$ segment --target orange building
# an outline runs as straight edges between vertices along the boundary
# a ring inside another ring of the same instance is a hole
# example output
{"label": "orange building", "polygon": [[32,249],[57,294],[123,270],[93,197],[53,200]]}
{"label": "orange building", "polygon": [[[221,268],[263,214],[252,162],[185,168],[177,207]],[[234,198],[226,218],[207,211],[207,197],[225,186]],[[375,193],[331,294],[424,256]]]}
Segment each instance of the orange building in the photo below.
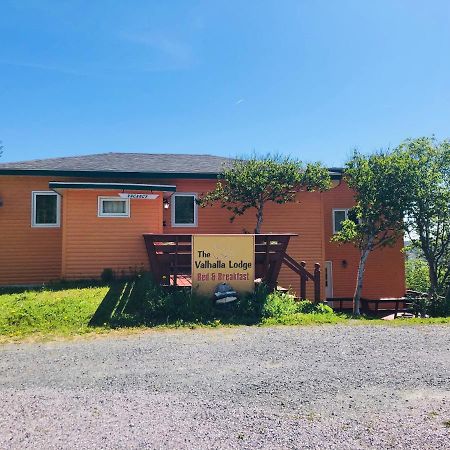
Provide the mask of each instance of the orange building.
{"label": "orange building", "polygon": [[[70,280],[99,278],[105,268],[110,268],[120,275],[143,269],[150,269],[143,237],[145,233],[170,234],[224,233],[253,232],[256,213],[249,211],[230,224],[228,210],[218,207],[199,208],[195,201],[196,197],[214,188],[218,173],[231,159],[207,155],[134,154],[109,153],[92,155],[0,164],[0,285],[17,285],[38,284],[60,279]],[[269,204],[266,211],[262,231],[266,233],[293,233],[287,253],[297,261],[305,261],[310,271],[317,262],[322,266],[322,298],[352,297],[360,254],[353,246],[331,243],[330,239],[345,218],[354,201],[352,192],[341,178],[340,169],[330,169],[334,187],[326,192],[300,192],[296,202],[283,205]],[[404,258],[400,241],[395,247],[377,251],[369,256],[362,296],[367,298],[400,297],[405,293]],[[285,267],[280,272],[279,284],[298,291],[299,276]],[[312,296],[312,286],[308,286],[308,297]]]}

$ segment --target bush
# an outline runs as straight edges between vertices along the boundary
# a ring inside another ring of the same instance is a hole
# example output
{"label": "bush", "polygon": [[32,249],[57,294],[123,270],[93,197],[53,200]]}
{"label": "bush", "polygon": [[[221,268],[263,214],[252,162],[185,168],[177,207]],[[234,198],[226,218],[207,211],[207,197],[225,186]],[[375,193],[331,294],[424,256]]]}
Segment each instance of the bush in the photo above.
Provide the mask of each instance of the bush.
{"label": "bush", "polygon": [[279,293],[275,292],[268,295],[262,310],[262,313],[265,318],[279,318],[283,316],[294,314],[298,312],[298,304],[292,295],[284,293]]}
{"label": "bush", "polygon": [[192,322],[207,322],[213,319],[213,306],[211,300],[201,296],[191,295],[190,291],[184,290],[164,290],[153,282],[150,275],[146,274],[141,277],[135,289],[134,295],[138,296],[141,300],[140,313],[145,322],[154,324],[163,323],[173,323],[177,321]]}
{"label": "bush", "polygon": [[307,300],[305,300],[297,303],[298,307],[298,312],[306,314],[330,314],[334,313],[333,309],[329,306],[323,303],[313,303]]}
{"label": "bush", "polygon": [[332,314],[334,313],[332,308],[322,303],[313,303],[308,300],[300,301],[296,301],[292,295],[288,294],[274,292],[276,293],[269,294],[263,308],[263,316],[266,318],[279,318],[299,313],[304,314]]}
{"label": "bush", "polygon": [[162,288],[152,280],[151,275],[147,273],[136,277],[134,281],[128,282],[126,288],[119,289],[121,298],[120,302],[124,307],[115,309],[111,322],[111,326],[136,325],[150,325],[169,324],[176,325],[185,323],[214,325],[219,323],[244,324],[250,325],[260,323],[267,319],[279,320],[295,314],[333,314],[333,310],[328,306],[321,304],[314,304],[308,301],[297,302],[292,295],[276,292],[268,294],[265,285],[259,285],[254,293],[239,297],[236,302],[216,306],[211,298],[193,295],[189,289]]}
{"label": "bush", "polygon": [[416,291],[425,293],[429,291],[430,286],[429,277],[428,264],[422,259],[416,259],[408,259],[406,262],[406,284],[407,288]]}
{"label": "bush", "polygon": [[258,284],[254,293],[239,298],[233,308],[234,320],[237,321],[241,320],[243,322],[248,324],[257,322],[260,320],[268,295],[267,287],[263,284]]}
{"label": "bush", "polygon": [[101,274],[101,280],[106,283],[112,282],[115,278],[115,276],[114,272],[112,268],[104,268]]}

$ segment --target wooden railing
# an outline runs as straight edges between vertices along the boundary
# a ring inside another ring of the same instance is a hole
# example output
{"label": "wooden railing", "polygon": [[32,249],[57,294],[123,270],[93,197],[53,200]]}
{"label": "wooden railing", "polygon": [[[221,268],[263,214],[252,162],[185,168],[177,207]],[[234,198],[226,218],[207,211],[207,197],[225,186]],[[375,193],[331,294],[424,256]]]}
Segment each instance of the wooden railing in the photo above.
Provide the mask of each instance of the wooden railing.
{"label": "wooden railing", "polygon": [[[394,314],[394,319],[398,317],[401,314],[408,313],[415,316],[419,315],[413,310],[411,298],[406,297],[401,298],[394,298],[372,299],[360,298],[360,309],[363,314],[378,316],[389,313]],[[342,297],[338,298],[330,298],[326,300],[332,304],[332,306],[335,311],[351,311],[353,307],[353,298],[347,297]],[[346,305],[344,308],[344,302]]]}
{"label": "wooden railing", "polygon": [[304,260],[299,263],[289,256],[290,255],[285,254],[282,262],[289,268],[300,276],[300,299],[305,300],[306,298],[306,284],[309,280],[313,281],[314,285],[314,301],[316,302],[320,301],[321,294],[320,285],[321,282],[320,277],[321,277],[320,264],[316,262],[314,269],[314,273],[309,272],[306,268],[306,264]]}
{"label": "wooden railing", "polygon": [[[149,259],[151,270],[156,281],[164,285],[177,285],[192,275],[192,234],[143,234],[144,239]],[[261,234],[255,235],[255,277],[265,283],[271,291],[277,287],[277,280],[283,263],[300,275],[301,279],[300,294],[303,299],[306,294],[306,283],[308,279],[314,281],[315,291],[315,300],[320,300],[320,265],[316,264],[313,275],[305,269],[305,262],[298,263],[286,253],[287,248],[291,237],[297,235],[289,233],[283,234]]]}

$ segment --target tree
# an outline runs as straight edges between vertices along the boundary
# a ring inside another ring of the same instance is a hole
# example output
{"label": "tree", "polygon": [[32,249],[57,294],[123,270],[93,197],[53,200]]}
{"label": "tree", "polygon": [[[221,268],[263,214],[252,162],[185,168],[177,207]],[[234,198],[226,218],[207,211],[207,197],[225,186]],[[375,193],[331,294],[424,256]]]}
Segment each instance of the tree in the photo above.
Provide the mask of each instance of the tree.
{"label": "tree", "polygon": [[408,181],[408,168],[403,156],[398,154],[380,153],[365,155],[355,152],[352,158],[346,165],[344,177],[350,188],[354,190],[355,204],[349,215],[352,219],[345,220],[342,225],[342,229],[333,236],[332,241],[343,243],[351,243],[361,251],[353,300],[353,314],[360,315],[360,300],[366,263],[371,252],[382,247],[391,246],[403,235],[404,225],[403,220],[405,208],[409,198]]}
{"label": "tree", "polygon": [[[431,314],[449,313],[450,293],[450,267],[450,141],[437,142],[435,138],[424,137],[404,142],[398,147],[397,151],[400,156],[408,160],[411,182],[410,181],[411,197],[406,214],[406,224],[412,247],[418,248],[427,262],[430,284]],[[445,295],[447,290],[448,302],[443,302],[441,296]]]}
{"label": "tree", "polygon": [[259,234],[264,218],[264,208],[267,202],[282,204],[294,201],[298,191],[303,190],[311,191],[316,190],[325,190],[332,186],[328,170],[318,163],[303,165],[299,160],[278,155],[268,155],[264,157],[253,156],[248,159],[237,159],[230,167],[225,167],[219,176],[216,188],[201,197],[199,204],[204,207],[218,202],[232,213],[230,221],[243,214],[249,209],[256,208],[256,217],[255,234]]}
{"label": "tree", "polygon": [[416,291],[423,293],[428,292],[430,287],[428,266],[426,261],[420,258],[408,258],[406,261],[406,284],[407,288]]}

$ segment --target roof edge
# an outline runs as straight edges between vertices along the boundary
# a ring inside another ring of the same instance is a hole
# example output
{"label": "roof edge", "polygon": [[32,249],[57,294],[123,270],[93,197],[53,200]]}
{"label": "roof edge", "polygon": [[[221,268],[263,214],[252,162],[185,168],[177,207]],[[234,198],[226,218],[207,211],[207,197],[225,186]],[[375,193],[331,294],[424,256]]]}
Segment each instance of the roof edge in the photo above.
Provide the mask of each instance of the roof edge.
{"label": "roof edge", "polygon": [[[196,173],[184,172],[141,172],[107,171],[66,170],[38,169],[0,169],[0,175],[35,176],[61,176],[87,178],[129,178],[133,179],[144,178],[152,178],[169,179],[173,178],[190,179],[216,179],[220,172],[200,172]],[[338,180],[342,178],[342,169],[333,168],[328,169],[332,180]]]}
{"label": "roof edge", "polygon": [[95,171],[73,170],[32,169],[0,169],[0,175],[12,175],[35,176],[68,176],[72,177],[113,178],[159,178],[163,179],[178,178],[189,178],[212,179],[216,179],[218,174],[219,173],[197,173],[175,172],[135,172],[113,171]]}
{"label": "roof edge", "polygon": [[117,190],[142,190],[166,192],[176,192],[176,185],[161,185],[137,183],[98,183],[92,182],[63,182],[49,181],[49,188],[54,190],[61,189],[94,189]]}

